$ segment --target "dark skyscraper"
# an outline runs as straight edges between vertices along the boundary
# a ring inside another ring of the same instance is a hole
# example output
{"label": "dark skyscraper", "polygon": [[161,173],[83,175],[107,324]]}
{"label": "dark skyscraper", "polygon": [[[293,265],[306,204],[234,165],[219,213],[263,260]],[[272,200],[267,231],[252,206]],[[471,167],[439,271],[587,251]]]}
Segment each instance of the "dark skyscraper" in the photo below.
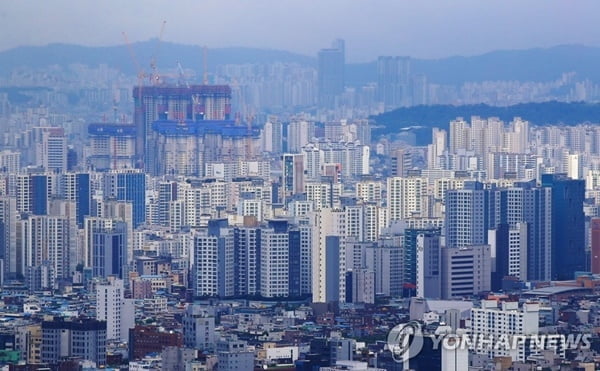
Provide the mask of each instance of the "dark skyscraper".
{"label": "dark skyscraper", "polygon": [[585,181],[567,178],[566,174],[542,174],[542,187],[548,187],[552,189],[552,248],[551,252],[552,268],[552,278],[556,280],[573,280],[575,271],[586,271],[585,234],[585,218],[583,210],[583,204],[585,196]]}
{"label": "dark skyscraper", "polygon": [[145,188],[146,176],[143,172],[132,170],[125,170],[108,173],[105,177],[105,192],[109,197],[113,197],[119,201],[127,201],[132,203],[133,209],[133,227],[136,228],[145,222],[145,199],[146,195]]}
{"label": "dark skyscraper", "polygon": [[83,229],[84,216],[90,216],[91,198],[90,177],[89,173],[79,173],[75,175],[76,187],[76,192],[75,196],[76,200],[76,215],[78,226]]}
{"label": "dark skyscraper", "polygon": [[79,173],[66,173],[62,174],[59,184],[60,192],[59,191],[60,196],[69,201],[75,201],[76,205],[76,220],[79,228],[83,228],[84,218],[91,215],[91,191],[90,174],[85,172]]}
{"label": "dark skyscraper", "polygon": [[318,86],[319,106],[331,108],[335,106],[336,98],[344,91],[345,83],[345,49],[344,40],[337,39],[333,42],[331,48],[327,49],[321,49],[318,54]]}
{"label": "dark skyscraper", "polygon": [[410,57],[402,57],[380,56],[377,61],[378,95],[378,101],[383,102],[386,108],[395,108],[401,106],[407,106],[411,104],[410,63]]}
{"label": "dark skyscraper", "polygon": [[117,222],[113,228],[97,229],[92,231],[92,238],[93,272],[95,277],[101,277],[106,278],[113,275],[123,279],[125,274],[124,268],[127,263],[127,228],[125,222]]}
{"label": "dark skyscraper", "polygon": [[31,211],[33,215],[46,215],[48,211],[48,184],[49,180],[47,175],[43,174],[35,174],[31,176],[30,184],[31,186]]}

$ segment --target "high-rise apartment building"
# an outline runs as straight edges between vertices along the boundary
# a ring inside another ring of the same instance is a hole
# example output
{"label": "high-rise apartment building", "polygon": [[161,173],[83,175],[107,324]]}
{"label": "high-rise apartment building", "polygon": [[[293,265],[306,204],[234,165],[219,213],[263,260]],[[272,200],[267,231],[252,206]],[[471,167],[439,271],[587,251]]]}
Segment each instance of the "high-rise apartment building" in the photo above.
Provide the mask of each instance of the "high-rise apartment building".
{"label": "high-rise apartment building", "polygon": [[60,361],[67,358],[78,358],[94,362],[97,367],[101,367],[106,365],[106,354],[107,326],[106,322],[92,319],[66,320],[58,318],[48,321],[43,321],[41,325],[42,330],[41,359],[42,363],[56,364]]}
{"label": "high-rise apartment building", "polygon": [[450,122],[449,127],[449,138],[448,149],[451,154],[457,153],[460,149],[466,150],[470,148],[470,125],[462,117]]}
{"label": "high-rise apartment building", "polygon": [[[496,300],[481,300],[481,308],[471,308],[471,332],[474,337],[479,338],[501,339],[503,337],[510,339],[514,336],[518,336],[537,335],[539,331],[539,325],[540,307],[539,303],[523,303],[521,309],[518,302],[502,302],[500,306]],[[477,354],[482,354],[492,357],[509,357],[514,361],[525,362],[532,353],[537,353],[531,339],[522,341],[512,342],[517,346],[498,346],[498,343],[491,342],[478,347],[474,347],[473,352]]]}
{"label": "high-rise apartment building", "polygon": [[119,170],[106,173],[104,177],[104,193],[105,197],[112,197],[119,201],[126,201],[132,203],[133,207],[133,228],[136,228],[145,222],[146,216],[146,174],[139,170]]}
{"label": "high-rise apartment building", "polygon": [[93,123],[88,126],[88,134],[90,141],[90,154],[87,158],[88,164],[95,170],[100,171],[133,168],[136,166],[136,126],[132,125],[116,124]]}
{"label": "high-rise apartment building", "polygon": [[343,93],[345,86],[345,45],[344,40],[338,40],[333,41],[331,48],[327,49],[321,49],[318,54],[318,93],[320,106],[328,108],[334,108],[337,98]]}
{"label": "high-rise apartment building", "polygon": [[192,287],[194,291],[194,295],[200,297],[229,297],[235,295],[234,280],[235,274],[234,233],[227,225],[226,220],[213,220],[209,222],[208,233],[204,233],[194,236],[193,260],[192,275]]}
{"label": "high-rise apartment building", "polygon": [[402,295],[402,267],[403,263],[401,238],[398,236],[386,236],[381,238],[377,241],[377,245],[371,246],[367,246],[365,250],[365,265],[366,269],[375,272],[375,292],[378,294],[383,294],[387,296],[398,296]]}
{"label": "high-rise apartment building", "polygon": [[17,219],[16,198],[5,196],[0,196],[0,266],[3,270],[0,274],[0,283],[3,283],[5,279],[15,278],[16,276],[18,262],[17,259],[16,238],[17,228]]}
{"label": "high-rise apartment building", "polygon": [[282,158],[283,162],[282,168],[283,172],[282,180],[283,198],[285,200],[294,195],[299,194],[304,192],[304,169],[303,154],[284,154]]}
{"label": "high-rise apartment building", "polygon": [[286,226],[284,230],[262,229],[261,234],[260,259],[260,294],[264,297],[287,297],[289,293],[290,254],[289,247],[289,237]]}
{"label": "high-rise apartment building", "polygon": [[135,326],[135,310],[134,299],[125,299],[124,294],[125,289],[123,280],[112,277],[105,283],[96,285],[96,319],[100,321],[105,321],[107,325],[106,330],[106,340],[114,340],[127,343],[129,330]]}
{"label": "high-rise apartment building", "polygon": [[403,57],[379,56],[377,63],[377,75],[378,101],[383,103],[387,110],[403,106],[409,106],[412,102],[411,95],[410,72],[410,57]]}
{"label": "high-rise apartment building", "polygon": [[315,135],[315,127],[313,122],[302,120],[290,122],[287,128],[287,151],[291,153],[300,153],[303,147],[311,141]]}
{"label": "high-rise apartment building", "polygon": [[390,177],[387,181],[387,204],[389,212],[389,216],[390,220],[402,220],[417,216],[424,217],[428,217],[427,202],[427,179],[419,177]]}
{"label": "high-rise apartment building", "polygon": [[109,228],[96,228],[91,231],[91,237],[92,271],[94,277],[108,278],[110,276],[115,276],[121,279],[126,279],[128,262],[127,227],[126,223],[121,221],[117,221]]}
{"label": "high-rise apartment building", "polygon": [[76,246],[75,241],[71,241],[71,237],[70,228],[76,227],[70,223],[69,218],[64,216],[45,216],[32,215],[24,219],[17,221],[18,234],[17,243],[17,261],[20,262],[17,272],[23,274],[26,267],[36,267],[41,265],[46,262],[49,262],[55,275],[55,283],[57,284],[58,280],[69,279],[72,273],[70,270],[70,261],[74,246]]}
{"label": "high-rise apartment building", "polygon": [[[426,246],[434,249],[436,241],[439,246],[439,237],[441,234],[441,228],[435,228],[421,229],[413,228],[408,228],[404,230],[403,243],[403,284],[412,287],[418,284],[419,274],[423,273],[419,268],[419,258],[420,250],[425,249],[424,243],[428,243],[433,246]],[[428,251],[426,257],[432,259],[426,263],[434,262],[434,252],[432,252],[430,256]],[[429,269],[429,266],[421,268]],[[430,271],[436,271],[433,267]]]}
{"label": "high-rise apartment building", "polygon": [[412,160],[412,153],[406,148],[401,148],[393,151],[391,155],[391,175],[394,176],[403,177],[407,175],[408,171],[412,169],[413,165]]}
{"label": "high-rise apartment building", "polygon": [[526,241],[524,241],[527,247],[526,259],[519,262],[525,266],[518,269],[522,273],[527,273],[527,279],[534,280],[551,280],[552,245],[553,237],[551,216],[555,206],[549,187],[537,187],[534,180],[530,182],[518,182],[512,187],[504,189],[499,192],[499,207],[500,213],[496,215],[495,220],[488,228],[494,227],[499,223],[506,223],[509,227],[508,235],[513,235],[513,241],[509,241],[509,246],[516,243],[515,228],[523,228],[519,223],[527,223]]}
{"label": "high-rise apartment building", "polygon": [[416,296],[423,298],[441,298],[441,281],[442,277],[441,270],[441,235],[433,230],[430,231],[417,231],[416,240],[416,267],[415,271],[416,285]]}
{"label": "high-rise apartment building", "polygon": [[210,315],[203,307],[197,304],[190,303],[186,307],[182,320],[184,345],[187,347],[204,351],[214,350],[215,346],[215,317]]}
{"label": "high-rise apartment building", "polygon": [[346,214],[344,210],[338,209],[323,208],[319,211],[315,212],[309,214],[312,228],[312,290],[313,302],[326,303],[336,301],[345,302],[345,248],[346,224]]}
{"label": "high-rise apartment building", "polygon": [[91,215],[91,201],[92,185],[90,179],[90,174],[85,172],[75,173],[69,172],[61,175],[58,187],[59,187],[59,194],[67,200],[70,201],[74,201],[76,205],[76,216],[78,227],[83,229],[83,222],[85,217]]}
{"label": "high-rise apartment building", "polygon": [[277,154],[281,153],[283,148],[283,127],[282,123],[277,120],[277,118],[272,118],[266,122],[261,132],[262,151]]}
{"label": "high-rise apartment building", "polygon": [[36,149],[36,154],[37,164],[42,167],[47,171],[52,172],[61,172],[67,170],[67,141],[63,127],[40,127],[39,129],[41,137],[39,139]]}
{"label": "high-rise apartment building", "polygon": [[21,154],[20,152],[7,150],[2,150],[0,153],[0,173],[16,174],[20,171]]}
{"label": "high-rise apartment building", "polygon": [[[505,223],[498,224],[495,228],[488,231],[488,241],[496,255],[491,257],[496,261],[492,268],[492,290],[502,290],[502,280],[508,277],[523,280],[527,280],[528,274],[528,238],[528,228],[534,225],[524,222],[519,222],[513,225],[509,225]],[[530,264],[534,266],[538,264]]]}
{"label": "high-rise apartment building", "polygon": [[486,238],[488,219],[488,208],[486,207],[487,191],[483,189],[483,184],[476,182],[466,182],[464,189],[450,190],[446,192],[445,233],[447,247],[462,247],[474,245],[481,245],[486,243]]}

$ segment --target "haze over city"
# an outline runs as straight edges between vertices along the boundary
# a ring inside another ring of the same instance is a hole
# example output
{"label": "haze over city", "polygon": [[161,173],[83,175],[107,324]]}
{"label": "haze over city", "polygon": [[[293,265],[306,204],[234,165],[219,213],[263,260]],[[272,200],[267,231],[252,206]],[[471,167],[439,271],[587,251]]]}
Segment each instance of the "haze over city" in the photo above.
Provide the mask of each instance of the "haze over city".
{"label": "haze over city", "polygon": [[93,46],[122,44],[121,32],[125,30],[132,42],[147,40],[158,36],[162,20],[168,21],[164,39],[171,42],[218,47],[239,46],[287,50],[312,56],[328,39],[343,38],[347,44],[349,62],[369,62],[379,55],[407,55],[419,58],[437,58],[455,55],[474,55],[501,49],[520,49],[568,44],[600,46],[600,30],[596,25],[600,4],[593,0],[572,1],[518,0],[496,1],[461,0],[448,2],[432,1],[399,1],[377,0],[368,2],[336,0],[325,1],[305,0],[276,1],[270,0],[244,1],[204,1],[182,0],[175,3],[157,0],[124,2],[117,0],[93,2],[61,0],[49,1],[4,1],[0,10],[3,31],[0,37],[0,50],[26,45],[42,45],[50,43],[68,43]]}
{"label": "haze over city", "polygon": [[4,2],[0,8],[0,278],[0,371],[405,371],[600,370],[600,28],[600,1],[264,1],[22,1]]}

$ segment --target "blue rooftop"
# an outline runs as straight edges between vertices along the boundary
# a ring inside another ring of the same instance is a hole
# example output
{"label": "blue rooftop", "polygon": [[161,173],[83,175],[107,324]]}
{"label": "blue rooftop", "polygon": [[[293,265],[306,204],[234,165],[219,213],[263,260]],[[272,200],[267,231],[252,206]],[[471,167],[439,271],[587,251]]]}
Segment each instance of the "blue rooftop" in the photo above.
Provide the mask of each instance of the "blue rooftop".
{"label": "blue rooftop", "polygon": [[162,135],[200,136],[207,134],[219,134],[228,137],[234,137],[259,136],[259,129],[255,128],[248,129],[246,126],[236,126],[234,121],[230,120],[208,120],[194,121],[188,120],[181,122],[169,120],[159,120],[152,123],[152,129],[156,132]]}
{"label": "blue rooftop", "polygon": [[133,125],[116,124],[98,123],[93,123],[88,125],[88,134],[92,135],[103,136],[136,136],[136,127]]}

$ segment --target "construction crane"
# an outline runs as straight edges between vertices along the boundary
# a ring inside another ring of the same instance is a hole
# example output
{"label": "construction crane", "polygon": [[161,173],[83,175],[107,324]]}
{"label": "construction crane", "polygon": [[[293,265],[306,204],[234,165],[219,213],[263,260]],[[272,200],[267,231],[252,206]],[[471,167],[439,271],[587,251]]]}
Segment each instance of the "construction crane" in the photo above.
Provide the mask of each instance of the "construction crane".
{"label": "construction crane", "polygon": [[189,81],[188,83],[186,76],[185,78],[185,73],[183,68],[180,62],[178,60],[177,64],[179,73],[179,76],[178,85],[182,83],[184,83],[188,89],[190,88]]}
{"label": "construction crane", "polygon": [[[125,32],[121,32],[129,51],[131,59],[135,66],[137,74],[137,90],[138,94],[137,99],[137,103],[134,108],[135,111],[134,116],[137,114],[140,117],[142,117],[144,111],[143,92],[144,81],[147,75],[139,63],[136,56],[132,46]],[[142,144],[136,140],[136,153],[141,150],[137,147]],[[143,168],[144,166],[142,159],[138,158],[141,167]]]}
{"label": "construction crane", "polygon": [[151,58],[150,65],[152,72],[151,79],[152,79],[151,83],[154,85],[160,84],[161,80],[160,75],[157,68],[156,59],[159,51],[163,36],[166,23],[166,21],[163,21],[161,27],[161,28],[155,49],[153,54]]}
{"label": "construction crane", "polygon": [[146,77],[147,76],[145,72],[139,63],[136,56],[132,46],[125,32],[122,32],[122,34],[130,54],[131,59],[135,66],[138,80],[138,85],[141,86],[143,85],[143,81]]}

